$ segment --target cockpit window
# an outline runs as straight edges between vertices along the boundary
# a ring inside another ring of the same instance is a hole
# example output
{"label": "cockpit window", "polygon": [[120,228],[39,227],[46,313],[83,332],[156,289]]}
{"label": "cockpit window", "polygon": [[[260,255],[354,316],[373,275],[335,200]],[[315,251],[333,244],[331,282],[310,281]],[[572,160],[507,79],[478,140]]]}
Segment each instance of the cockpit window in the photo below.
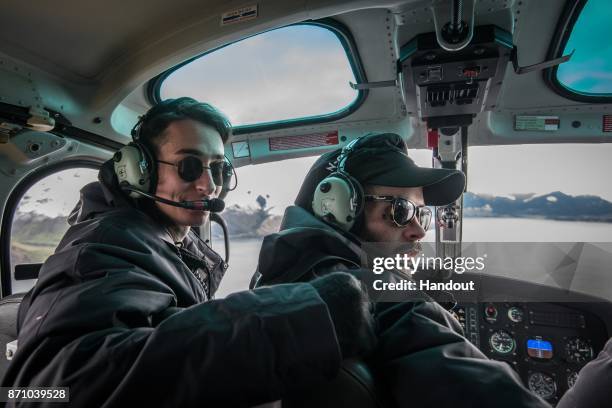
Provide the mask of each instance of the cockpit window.
{"label": "cockpit window", "polygon": [[35,182],[25,193],[21,198],[14,212],[10,240],[10,257],[12,276],[12,293],[26,293],[35,283],[34,279],[17,278],[14,268],[18,265],[42,263],[53,253],[69,226],[67,220],[69,215],[79,200],[80,189],[85,185],[98,179],[98,169],[76,167],[53,173]]}
{"label": "cockpit window", "polygon": [[564,48],[563,55],[568,54],[575,50],[574,54],[569,61],[560,65],[556,72],[558,82],[571,93],[583,96],[612,97],[612,44],[609,40],[609,25],[612,18],[612,6],[608,0],[588,0],[578,15]]}
{"label": "cockpit window", "polygon": [[599,175],[608,171],[612,144],[533,144],[506,146],[475,146],[469,148],[468,192],[464,194],[463,223],[463,242],[609,242],[612,235],[612,188],[609,181]]}
{"label": "cockpit window", "polygon": [[350,113],[359,105],[365,96],[363,92],[352,89],[348,82],[361,82],[362,76],[360,66],[353,51],[352,42],[348,33],[340,26],[317,23],[303,23],[266,32],[209,52],[171,70],[158,78],[155,98],[159,100],[187,96],[212,104],[228,115],[233,125],[239,127],[281,127],[289,124],[319,122],[337,119]]}

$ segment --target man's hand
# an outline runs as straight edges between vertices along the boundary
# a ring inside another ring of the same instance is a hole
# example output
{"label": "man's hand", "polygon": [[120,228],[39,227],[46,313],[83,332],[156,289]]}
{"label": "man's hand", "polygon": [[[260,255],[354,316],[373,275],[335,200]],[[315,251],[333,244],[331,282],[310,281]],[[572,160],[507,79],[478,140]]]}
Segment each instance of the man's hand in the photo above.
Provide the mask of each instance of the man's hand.
{"label": "man's hand", "polygon": [[337,272],[316,279],[310,282],[327,306],[333,322],[343,358],[348,358],[367,354],[373,349],[376,342],[376,337],[373,318],[370,312],[370,304],[367,293],[358,280],[350,274],[342,272]]}

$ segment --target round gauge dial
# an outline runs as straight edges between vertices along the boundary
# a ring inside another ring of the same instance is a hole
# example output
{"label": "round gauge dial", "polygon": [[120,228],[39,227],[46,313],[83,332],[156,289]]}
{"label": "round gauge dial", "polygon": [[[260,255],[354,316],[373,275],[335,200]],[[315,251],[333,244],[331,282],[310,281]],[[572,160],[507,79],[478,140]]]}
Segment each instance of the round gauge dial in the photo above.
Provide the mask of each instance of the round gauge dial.
{"label": "round gauge dial", "polygon": [[568,388],[572,388],[578,378],[578,373],[574,371],[572,371],[568,373],[567,378],[567,382]]}
{"label": "round gauge dial", "polygon": [[494,323],[497,321],[498,311],[496,307],[493,304],[489,304],[485,307],[484,312],[484,316],[486,321],[490,323]]}
{"label": "round gauge dial", "polygon": [[524,319],[524,313],[523,309],[519,307],[513,306],[508,309],[508,317],[511,321],[515,323],[519,323],[523,321]]}
{"label": "round gauge dial", "polygon": [[567,359],[569,362],[578,363],[583,363],[589,361],[593,358],[593,349],[589,342],[583,339],[579,338],[575,338],[567,341],[565,348]]}
{"label": "round gauge dial", "polygon": [[539,396],[545,399],[549,399],[555,396],[557,390],[557,386],[555,381],[553,377],[547,374],[536,372],[529,375],[528,380],[528,386],[530,390]]}
{"label": "round gauge dial", "polygon": [[515,348],[515,341],[511,334],[503,330],[499,330],[494,332],[491,336],[489,340],[491,347],[497,352],[501,354],[508,354],[512,352]]}

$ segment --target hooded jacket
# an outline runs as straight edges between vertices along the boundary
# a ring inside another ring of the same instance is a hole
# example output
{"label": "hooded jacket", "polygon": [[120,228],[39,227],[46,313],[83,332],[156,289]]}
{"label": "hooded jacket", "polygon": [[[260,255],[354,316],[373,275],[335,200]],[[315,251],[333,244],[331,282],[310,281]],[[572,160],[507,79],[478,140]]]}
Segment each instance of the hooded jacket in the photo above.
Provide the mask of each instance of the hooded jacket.
{"label": "hooded jacket", "polygon": [[[474,407],[491,408],[551,407],[550,405],[524,387],[518,375],[508,364],[489,359],[464,337],[461,326],[449,312],[422,293],[423,301],[392,303],[375,303],[375,316],[378,327],[378,347],[368,359],[368,363],[378,382],[386,387],[387,398],[399,407],[414,408],[422,407],[451,408]],[[254,279],[258,286],[276,283],[307,281],[330,272],[342,270],[351,271],[363,279],[370,271],[360,268],[366,257],[357,240],[346,235],[320,220],[301,207],[293,206],[286,210],[279,233],[265,237],[260,254],[258,271]]]}
{"label": "hooded jacket", "polygon": [[111,162],[107,162],[100,171],[100,181],[82,188],[80,201],[70,217],[70,227],[54,253],[43,265],[37,283],[21,306],[19,324],[19,347],[3,381],[3,387],[69,387],[70,406],[80,407],[140,405],[177,407],[200,406],[247,406],[278,399],[287,392],[317,383],[333,376],[339,368],[341,355],[327,307],[311,285],[302,283],[237,293],[220,300],[211,300],[225,271],[222,259],[192,232],[177,247],[163,227],[117,190]]}

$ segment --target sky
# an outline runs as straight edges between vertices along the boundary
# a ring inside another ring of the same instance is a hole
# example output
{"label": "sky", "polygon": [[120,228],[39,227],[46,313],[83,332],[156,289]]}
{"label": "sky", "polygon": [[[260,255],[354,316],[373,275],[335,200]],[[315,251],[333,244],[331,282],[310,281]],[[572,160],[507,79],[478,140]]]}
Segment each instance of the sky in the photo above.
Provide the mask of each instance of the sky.
{"label": "sky", "polygon": [[74,168],[61,171],[50,175],[42,179],[32,186],[24,195],[19,203],[17,211],[22,212],[35,212],[52,217],[60,215],[64,216],[69,214],[79,200],[79,190],[85,185],[98,179],[98,171],[90,168]]}
{"label": "sky", "polygon": [[160,91],[162,99],[189,96],[212,104],[228,115],[234,126],[332,113],[349,105],[357,98],[357,92],[349,87],[349,81],[356,82],[344,50],[335,34],[324,28],[308,25],[298,25],[275,30],[226,46],[176,70],[162,84]]}
{"label": "sky", "polygon": [[[269,32],[220,49],[175,72],[161,88],[162,98],[190,95],[218,106],[237,125],[334,112],[350,104],[357,95],[348,85],[348,81],[355,81],[346,56],[336,36],[326,29],[310,26],[293,26]],[[475,193],[507,196],[513,193],[529,193],[544,194],[558,190],[571,195],[596,195],[612,202],[612,185],[607,178],[612,172],[612,144],[550,144],[505,146],[471,147],[469,153],[468,190]],[[303,179],[316,157],[308,157],[243,167],[238,169],[239,187],[226,198],[227,205],[254,206],[257,195],[268,196],[268,205],[275,208],[271,212],[279,214],[293,202]],[[559,73],[571,83],[589,85],[592,92],[604,90],[586,82],[585,71],[593,78],[593,71],[583,70],[588,58],[602,50],[610,57],[600,58],[590,67],[600,73],[602,78],[609,78],[612,70],[612,43],[607,40],[607,22],[612,19],[612,7],[604,7],[605,13],[593,7],[604,0],[589,0],[576,25],[578,33],[570,38],[567,49],[578,48],[573,60],[561,66]],[[25,212],[34,211],[51,216],[67,215],[78,200],[80,187],[97,179],[97,171],[89,169],[74,169],[60,172],[43,179],[27,192],[22,200],[20,210]],[[420,166],[431,166],[431,152],[427,150],[413,150],[408,153]],[[581,28],[585,20],[595,20],[590,33]],[[582,74],[568,69],[571,63],[581,67]],[[604,85],[612,88],[612,81],[607,81]]]}

